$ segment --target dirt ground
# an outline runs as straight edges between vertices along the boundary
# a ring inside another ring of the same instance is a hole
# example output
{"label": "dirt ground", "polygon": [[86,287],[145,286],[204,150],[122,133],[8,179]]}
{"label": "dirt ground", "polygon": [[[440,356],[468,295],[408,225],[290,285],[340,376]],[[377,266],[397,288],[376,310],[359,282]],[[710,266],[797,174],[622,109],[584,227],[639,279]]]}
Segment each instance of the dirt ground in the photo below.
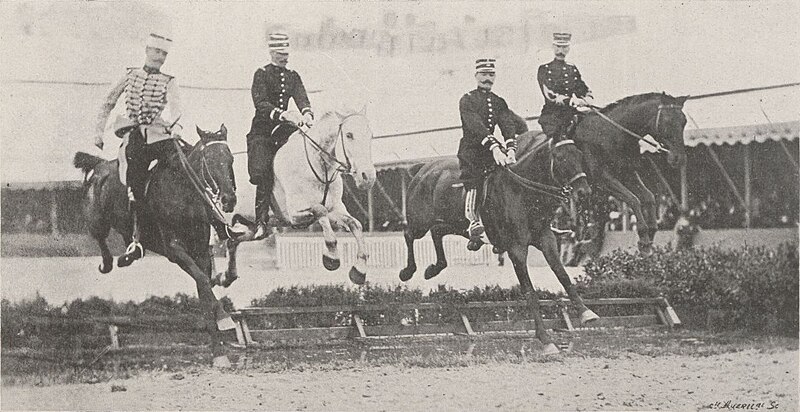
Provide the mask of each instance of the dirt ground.
{"label": "dirt ground", "polygon": [[[2,410],[400,410],[419,411],[434,407],[438,410],[671,410],[735,409],[798,411],[798,352],[794,350],[749,350],[708,356],[622,354],[618,358],[561,356],[518,363],[498,362],[460,367],[426,368],[400,365],[382,366],[359,365],[340,369],[301,368],[277,372],[246,370],[219,371],[205,368],[180,373],[152,372],[96,384],[75,384],[40,387],[28,386],[3,387]],[[113,390],[114,386],[124,387],[125,391]]]}

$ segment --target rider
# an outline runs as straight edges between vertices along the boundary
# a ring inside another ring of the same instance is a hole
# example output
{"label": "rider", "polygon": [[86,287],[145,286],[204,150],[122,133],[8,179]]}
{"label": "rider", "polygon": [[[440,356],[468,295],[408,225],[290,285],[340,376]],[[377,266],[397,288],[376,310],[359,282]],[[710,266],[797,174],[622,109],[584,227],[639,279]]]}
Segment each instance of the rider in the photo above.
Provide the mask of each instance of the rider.
{"label": "rider", "polygon": [[[478,250],[483,244],[484,228],[479,214],[478,189],[482,184],[488,170],[496,166],[506,166],[516,162],[516,126],[513,116],[504,99],[491,92],[495,79],[495,59],[477,59],[476,64],[476,74],[477,88],[463,95],[459,103],[463,135],[459,145],[458,156],[461,172],[461,179],[464,183],[466,192],[465,203],[465,217],[471,221],[468,230],[470,240],[467,246],[469,250]],[[502,138],[494,136],[496,126],[500,127]]]}
{"label": "rider", "polygon": [[[255,212],[258,225],[255,235],[255,240],[267,236],[266,224],[269,218],[270,199],[274,183],[273,161],[278,150],[287,140],[273,138],[272,133],[283,121],[299,126],[304,124],[309,127],[313,125],[314,117],[307,94],[301,78],[297,72],[286,68],[289,55],[289,36],[282,33],[270,33],[269,38],[269,46],[271,63],[257,69],[254,76],[251,92],[256,111],[251,124],[251,129],[247,136],[248,156],[248,169],[251,183],[257,186]],[[293,99],[300,112],[288,111],[289,97]]]}
{"label": "rider", "polygon": [[[103,136],[106,123],[120,96],[124,95],[125,110],[116,117],[113,126],[116,135],[123,139],[119,152],[120,174],[120,181],[127,186],[130,205],[134,213],[133,239],[121,259],[128,262],[144,257],[144,250],[139,241],[139,228],[142,221],[142,208],[148,167],[153,160],[165,161],[176,151],[173,139],[180,139],[182,127],[179,121],[182,113],[177,82],[174,77],[160,72],[173,41],[162,34],[150,33],[146,45],[144,67],[128,67],[125,74],[113,87],[104,101],[98,114],[94,144],[101,149],[104,145]],[[227,225],[223,222],[213,220],[213,225],[221,239],[226,239],[230,236]]]}
{"label": "rider", "polygon": [[566,137],[573,128],[577,112],[587,112],[593,101],[591,91],[582,79],[579,71],[575,65],[566,62],[565,58],[570,49],[571,33],[553,33],[553,49],[555,56],[553,61],[539,66],[537,76],[538,83],[545,98],[545,103],[538,121],[543,131],[549,138],[557,140]]}

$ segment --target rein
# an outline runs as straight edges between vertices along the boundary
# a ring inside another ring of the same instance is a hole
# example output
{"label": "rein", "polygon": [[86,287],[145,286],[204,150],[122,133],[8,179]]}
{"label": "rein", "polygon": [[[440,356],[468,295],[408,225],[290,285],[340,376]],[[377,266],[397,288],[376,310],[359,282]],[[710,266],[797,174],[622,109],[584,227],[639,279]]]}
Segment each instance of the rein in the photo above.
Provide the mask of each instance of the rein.
{"label": "rein", "polygon": [[179,144],[177,139],[172,139],[175,147],[177,151],[179,160],[182,167],[186,173],[195,190],[200,196],[218,220],[224,222],[225,220],[223,213],[218,207],[216,199],[219,194],[219,186],[211,175],[211,180],[215,188],[209,187],[211,186],[205,178],[205,170],[208,168],[205,156],[202,151],[208,146],[214,144],[222,144],[227,146],[227,142],[221,141],[211,141],[206,143],[201,141],[199,148],[197,147],[193,150],[200,150],[203,163],[201,171],[203,178],[199,178]]}
{"label": "rein", "polygon": [[[573,177],[562,187],[558,187],[537,182],[531,180],[521,176],[509,168],[503,168],[509,175],[513,179],[522,186],[530,190],[538,192],[555,198],[561,201],[567,201],[571,190],[570,185],[582,177],[586,177],[586,174],[582,172],[577,174]],[[564,140],[552,145],[550,159],[551,160],[550,164],[551,176],[553,176],[553,168],[552,149],[567,144],[574,144],[574,140]],[[527,154],[520,160],[527,158],[528,154]]]}
{"label": "rein", "polygon": [[[669,150],[663,147],[660,142],[657,141],[654,143],[631,131],[618,123],[600,111],[599,107],[593,105],[589,105],[590,110],[597,115],[622,131],[631,136],[654,147],[657,152],[669,153]],[[663,106],[665,105],[659,105],[656,121],[656,133],[658,130],[658,122],[662,108],[667,108],[678,107],[674,105]]]}
{"label": "rein", "polygon": [[[344,158],[344,162],[338,159],[334,153],[326,151],[323,147],[297,125],[297,130],[304,138],[304,147],[307,163],[315,177],[324,186],[323,197],[321,204],[324,205],[326,201],[330,186],[338,177],[338,173],[347,174],[352,173],[352,165],[347,154],[344,137],[342,129],[345,121],[350,117],[358,114],[351,114],[343,118],[338,126],[337,139],[341,141]],[[324,174],[324,178],[317,172],[312,163],[308,150],[308,142],[317,150],[320,157],[325,164],[335,164],[336,167],[330,175],[328,167],[323,168]],[[334,141],[334,150],[336,145]]]}

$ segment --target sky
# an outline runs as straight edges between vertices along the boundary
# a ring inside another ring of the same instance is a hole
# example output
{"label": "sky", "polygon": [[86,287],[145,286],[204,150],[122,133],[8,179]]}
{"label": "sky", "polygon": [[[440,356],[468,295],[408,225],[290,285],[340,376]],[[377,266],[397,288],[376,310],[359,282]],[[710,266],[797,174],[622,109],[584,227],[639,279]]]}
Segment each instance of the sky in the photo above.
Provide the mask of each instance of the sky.
{"label": "sky", "polygon": [[[90,133],[108,83],[121,77],[125,67],[142,65],[145,37],[152,31],[167,33],[176,41],[163,70],[176,76],[182,86],[235,89],[216,92],[185,88],[186,124],[211,129],[225,122],[234,148],[241,151],[253,111],[249,90],[254,70],[268,62],[265,36],[273,28],[288,32],[294,41],[289,66],[300,72],[315,107],[366,104],[375,135],[415,131],[459,124],[457,100],[476,85],[472,74],[476,57],[498,58],[498,78],[494,89],[518,114],[537,116],[543,102],[535,80],[536,68],[551,59],[550,32],[572,31],[573,47],[568,59],[577,64],[600,105],[637,93],[664,91],[673,95],[698,94],[800,81],[799,1],[564,1],[550,2],[402,1],[384,2],[338,1],[235,2],[225,1],[0,1],[4,23],[0,28],[0,164],[0,180],[65,180],[81,178],[63,171],[75,150],[92,150]],[[103,156],[114,158],[116,144],[108,144]],[[33,162],[31,153],[42,153],[43,161]],[[23,137],[26,145],[15,144]]]}

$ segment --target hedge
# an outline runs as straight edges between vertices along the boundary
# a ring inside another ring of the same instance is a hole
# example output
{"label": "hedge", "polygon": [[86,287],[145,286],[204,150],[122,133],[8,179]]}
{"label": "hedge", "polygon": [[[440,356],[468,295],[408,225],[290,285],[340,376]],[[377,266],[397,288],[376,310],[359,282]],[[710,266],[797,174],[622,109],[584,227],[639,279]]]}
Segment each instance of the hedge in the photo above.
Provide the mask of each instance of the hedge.
{"label": "hedge", "polygon": [[796,244],[784,244],[775,249],[748,247],[735,250],[726,250],[716,247],[675,251],[670,247],[658,248],[651,257],[619,251],[598,258],[586,264],[585,275],[578,283],[578,290],[586,298],[617,297],[666,297],[691,326],[730,329],[745,329],[760,332],[798,335],[798,250]]}

